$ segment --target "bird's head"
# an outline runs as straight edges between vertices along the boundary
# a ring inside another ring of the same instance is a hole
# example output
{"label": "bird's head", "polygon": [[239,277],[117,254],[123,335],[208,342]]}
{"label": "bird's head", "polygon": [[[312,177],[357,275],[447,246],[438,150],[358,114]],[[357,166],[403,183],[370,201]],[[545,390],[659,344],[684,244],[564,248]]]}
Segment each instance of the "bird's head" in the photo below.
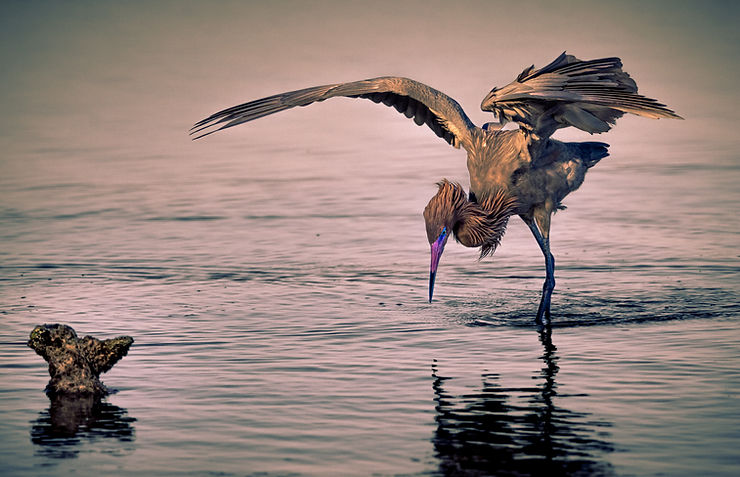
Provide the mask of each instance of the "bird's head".
{"label": "bird's head", "polygon": [[429,288],[429,300],[432,301],[436,272],[445,246],[449,237],[454,234],[455,240],[467,247],[481,247],[481,259],[493,253],[505,232],[508,219],[516,210],[517,201],[504,190],[490,192],[469,201],[461,185],[444,179],[438,183],[439,189],[437,193],[429,202],[424,211],[427,235],[431,250],[431,258]]}
{"label": "bird's head", "polygon": [[459,210],[467,201],[463,187],[456,183],[451,183],[446,178],[438,183],[439,189],[437,193],[429,202],[424,211],[424,216],[427,234],[431,249],[431,258],[429,288],[429,301],[432,301],[435,278],[438,265],[448,239],[452,235],[459,220]]}

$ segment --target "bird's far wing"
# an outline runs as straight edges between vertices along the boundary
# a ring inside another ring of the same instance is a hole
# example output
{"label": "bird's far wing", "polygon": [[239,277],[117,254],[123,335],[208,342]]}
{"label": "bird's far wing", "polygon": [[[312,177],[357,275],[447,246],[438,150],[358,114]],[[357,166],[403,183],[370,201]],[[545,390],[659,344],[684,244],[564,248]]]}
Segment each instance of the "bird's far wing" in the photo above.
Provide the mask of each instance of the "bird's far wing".
{"label": "bird's far wing", "polygon": [[332,84],[283,93],[249,102],[220,111],[195,124],[191,131],[196,139],[233,126],[298,106],[304,106],[338,96],[369,99],[387,106],[392,106],[419,125],[425,124],[437,135],[455,147],[463,146],[467,149],[471,142],[471,130],[475,127],[458,103],[448,96],[422,83],[402,77],[381,77],[354,82]]}
{"label": "bird's far wing", "polygon": [[615,57],[584,61],[563,53],[549,65],[537,70],[532,66],[524,70],[515,81],[500,89],[494,88],[484,99],[480,107],[485,111],[490,111],[504,121],[513,121],[540,138],[548,137],[557,129],[572,126],[590,133],[600,133],[608,131],[625,112],[652,118],[682,118],[656,100],[637,94],[637,85],[622,68],[621,60]]}

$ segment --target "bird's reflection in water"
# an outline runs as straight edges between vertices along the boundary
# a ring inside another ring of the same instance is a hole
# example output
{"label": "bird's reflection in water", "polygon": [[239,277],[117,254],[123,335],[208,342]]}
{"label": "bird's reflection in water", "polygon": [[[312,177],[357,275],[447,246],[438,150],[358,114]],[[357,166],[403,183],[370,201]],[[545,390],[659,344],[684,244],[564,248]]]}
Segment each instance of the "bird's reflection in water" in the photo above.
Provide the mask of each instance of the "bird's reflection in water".
{"label": "bird's reflection in water", "polygon": [[481,391],[455,397],[445,390],[445,383],[453,378],[440,376],[435,363],[433,371],[437,429],[433,438],[436,456],[439,460],[439,475],[490,475],[513,476],[540,475],[613,475],[614,471],[610,464],[602,460],[604,454],[613,451],[613,446],[605,440],[607,423],[594,421],[585,413],[570,411],[556,405],[557,389],[556,376],[558,372],[556,349],[552,342],[550,326],[540,328],[540,337],[544,350],[542,357],[545,366],[532,378],[541,381],[531,388],[505,388],[498,385],[498,374],[483,374]]}
{"label": "bird's reflection in water", "polygon": [[91,397],[70,399],[60,398],[53,399],[49,408],[39,414],[31,429],[31,441],[38,446],[36,454],[54,458],[74,458],[79,454],[81,446],[84,442],[100,444],[99,449],[106,453],[125,454],[133,451],[133,442],[135,438],[135,430],[132,423],[137,420],[128,415],[126,410],[105,401],[101,401]]}

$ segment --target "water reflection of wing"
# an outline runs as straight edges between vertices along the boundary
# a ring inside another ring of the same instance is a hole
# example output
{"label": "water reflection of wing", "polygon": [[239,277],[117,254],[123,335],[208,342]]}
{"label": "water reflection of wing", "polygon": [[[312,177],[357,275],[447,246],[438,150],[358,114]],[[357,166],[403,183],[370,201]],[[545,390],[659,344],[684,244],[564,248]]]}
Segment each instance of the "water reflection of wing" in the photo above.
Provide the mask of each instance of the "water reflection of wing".
{"label": "water reflection of wing", "polygon": [[87,399],[83,398],[68,399],[60,398],[53,400],[48,410],[41,411],[31,430],[31,441],[39,447],[37,453],[54,458],[65,458],[76,457],[80,451],[80,445],[87,441],[96,441],[100,439],[113,439],[117,447],[116,452],[132,450],[135,437],[135,430],[132,424],[136,419],[129,416],[126,410],[105,401],[99,401],[92,398]]}
{"label": "water reflection of wing", "polygon": [[[498,374],[483,374],[480,391],[460,396],[453,396],[445,391],[445,382],[453,378],[440,376],[435,363],[433,370],[437,430],[432,438],[442,475],[610,475],[614,473],[610,464],[601,459],[602,454],[613,451],[613,446],[603,439],[603,427],[609,425],[602,422],[595,422],[585,413],[571,411],[557,406],[554,399],[557,394],[555,376],[558,370],[555,348],[550,338],[549,330],[543,330],[541,337],[545,350],[542,358],[546,364],[535,378],[543,380],[539,385],[526,388],[503,388],[498,383]],[[525,405],[514,403],[522,396],[529,396]]]}

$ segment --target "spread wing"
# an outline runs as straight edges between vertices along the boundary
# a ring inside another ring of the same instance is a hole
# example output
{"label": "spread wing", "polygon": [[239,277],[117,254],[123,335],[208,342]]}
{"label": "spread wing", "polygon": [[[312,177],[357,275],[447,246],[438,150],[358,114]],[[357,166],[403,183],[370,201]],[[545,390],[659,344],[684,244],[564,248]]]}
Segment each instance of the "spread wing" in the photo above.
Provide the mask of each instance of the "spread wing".
{"label": "spread wing", "polygon": [[414,121],[418,125],[426,124],[435,134],[457,148],[461,145],[467,150],[471,144],[471,132],[475,127],[458,103],[448,96],[422,83],[402,77],[381,77],[354,82],[332,84],[283,93],[249,102],[220,111],[196,123],[190,133],[196,139],[233,126],[298,106],[304,106],[335,97],[363,98],[392,107]]}
{"label": "spread wing", "polygon": [[549,137],[556,129],[572,126],[590,133],[600,133],[608,131],[625,112],[652,118],[682,118],[656,100],[637,94],[637,85],[622,68],[621,60],[615,57],[584,61],[563,53],[549,65],[537,70],[532,66],[524,70],[515,81],[500,89],[495,88],[483,99],[481,110],[493,112],[502,121],[516,121],[523,129],[541,138]]}

